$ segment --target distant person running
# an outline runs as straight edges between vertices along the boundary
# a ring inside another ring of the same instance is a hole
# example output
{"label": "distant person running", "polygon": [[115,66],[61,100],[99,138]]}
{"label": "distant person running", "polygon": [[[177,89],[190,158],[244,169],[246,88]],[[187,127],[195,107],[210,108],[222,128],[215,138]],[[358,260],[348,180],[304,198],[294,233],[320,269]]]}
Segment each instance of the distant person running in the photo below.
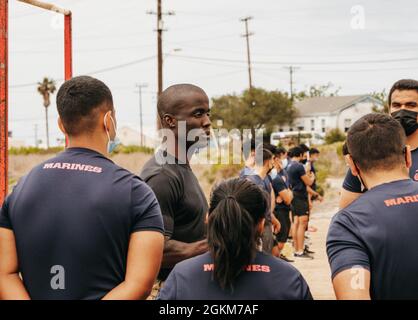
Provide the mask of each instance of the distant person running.
{"label": "distant person running", "polygon": [[65,151],[37,166],[22,178],[3,204],[0,214],[0,299],[145,299],[149,294],[160,267],[163,250],[163,223],[160,208],[153,192],[140,178],[114,164],[108,157],[116,145],[116,121],[112,95],[109,89],[102,81],[86,76],[80,76],[67,81],[60,88],[57,95],[57,107],[59,115],[59,128],[68,136],[69,145]]}
{"label": "distant person running", "polygon": [[163,91],[158,100],[157,108],[163,129],[172,133],[174,138],[166,142],[166,150],[159,150],[144,166],[140,175],[154,191],[160,204],[165,226],[165,245],[161,271],[158,277],[159,282],[156,286],[152,297],[155,297],[164,281],[173,267],[179,262],[203,253],[208,250],[206,235],[205,217],[208,210],[207,200],[201,187],[189,164],[195,145],[195,141],[187,141],[186,137],[192,130],[200,132],[201,141],[209,138],[211,123],[209,116],[209,100],[205,92],[199,87],[189,84],[178,84],[170,87]]}
{"label": "distant person running", "polygon": [[367,192],[335,215],[329,229],[327,240],[327,251],[331,267],[334,289],[338,299],[418,299],[418,253],[416,246],[418,239],[417,227],[418,223],[418,184],[410,179],[408,173],[411,162],[411,154],[410,147],[406,145],[405,133],[400,124],[390,116],[376,113],[367,115],[354,123],[348,131],[347,142],[348,152],[347,161],[354,176],[358,176],[368,190]]}
{"label": "distant person running", "polygon": [[[410,79],[403,79],[396,82],[390,90],[388,99],[390,115],[401,124],[407,137],[405,142],[411,147],[412,153],[412,164],[409,170],[409,174],[411,179],[418,182],[418,81]],[[340,208],[344,208],[366,191],[360,180],[352,174],[350,170],[348,170],[343,185],[340,202]]]}
{"label": "distant person running", "polygon": [[234,178],[223,182],[213,190],[210,203],[208,226],[208,234],[209,252],[194,258],[179,263],[172,271],[160,293],[159,299],[166,300],[185,300],[202,299],[213,300],[236,299],[297,300],[312,299],[308,285],[300,273],[288,263],[271,255],[263,253],[257,250],[257,243],[262,234],[266,211],[269,205],[264,193],[257,185],[245,179]]}

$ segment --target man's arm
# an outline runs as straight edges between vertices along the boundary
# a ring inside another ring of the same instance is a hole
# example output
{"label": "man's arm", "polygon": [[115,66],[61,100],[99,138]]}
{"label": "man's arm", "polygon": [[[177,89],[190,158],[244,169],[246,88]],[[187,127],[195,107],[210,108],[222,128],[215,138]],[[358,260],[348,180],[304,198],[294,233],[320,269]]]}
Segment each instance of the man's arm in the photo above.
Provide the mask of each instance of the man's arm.
{"label": "man's arm", "polygon": [[30,297],[19,275],[18,259],[14,234],[12,230],[0,227],[0,300],[30,300]]}
{"label": "man's arm", "polygon": [[360,267],[353,267],[353,268],[345,270],[339,273],[334,277],[333,282],[334,289],[336,296],[337,300],[370,300],[370,271],[364,268]]}
{"label": "man's arm", "polygon": [[146,299],[151,292],[154,283],[160,268],[162,258],[164,243],[164,237],[161,233],[153,231],[141,231],[132,233],[129,244],[125,280],[106,295],[102,300],[133,300]]}
{"label": "man's arm", "polygon": [[311,174],[306,174],[302,176],[301,175],[301,179],[307,187],[313,186],[312,185],[314,182],[315,181],[315,177]]}
{"label": "man's arm", "polygon": [[208,245],[206,239],[199,241],[191,243],[187,243],[175,240],[172,240],[166,237],[162,266],[164,268],[173,268],[177,263],[189,258],[202,254],[208,251]]}
{"label": "man's arm", "polygon": [[283,200],[286,205],[290,205],[293,199],[293,195],[292,191],[288,189],[285,189],[280,192],[279,193],[279,197]]}

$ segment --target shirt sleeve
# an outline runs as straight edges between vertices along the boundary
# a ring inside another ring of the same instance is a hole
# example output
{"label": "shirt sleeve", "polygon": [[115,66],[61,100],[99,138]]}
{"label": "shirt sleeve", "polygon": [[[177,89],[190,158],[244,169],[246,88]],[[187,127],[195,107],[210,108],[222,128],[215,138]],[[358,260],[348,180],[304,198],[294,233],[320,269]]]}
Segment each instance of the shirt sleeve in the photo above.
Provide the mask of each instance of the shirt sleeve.
{"label": "shirt sleeve", "polygon": [[274,179],[273,180],[272,185],[274,192],[276,196],[282,191],[287,189],[287,188],[282,178],[278,176]]}
{"label": "shirt sleeve", "polygon": [[11,196],[8,196],[3,203],[3,204],[0,211],[0,227],[6,228],[9,229],[13,229],[12,226],[9,214],[8,206],[9,198]]}
{"label": "shirt sleeve", "polygon": [[327,253],[333,279],[338,273],[353,267],[360,266],[370,270],[370,262],[367,249],[360,236],[361,235],[358,229],[355,225],[351,217],[344,212],[337,213],[337,214],[332,221],[328,233],[326,244]]}
{"label": "shirt sleeve", "polygon": [[131,203],[132,201],[133,223],[131,232],[144,231],[156,231],[160,232],[164,234],[164,230],[163,221],[159,204],[155,195],[151,188],[137,177],[135,177],[133,181]]}
{"label": "shirt sleeve", "polygon": [[147,181],[147,183],[151,188],[154,192],[160,206],[163,219],[165,232],[165,236],[171,238],[174,228],[175,221],[174,219],[177,206],[182,196],[181,193],[182,188],[180,182],[175,178],[168,175],[161,171],[160,173],[154,176]]}
{"label": "shirt sleeve", "polygon": [[157,300],[177,300],[177,286],[176,271],[174,268],[171,273],[169,275],[167,279],[164,283],[157,297]]}
{"label": "shirt sleeve", "polygon": [[297,176],[300,178],[305,175],[306,175],[306,171],[303,165],[302,164],[298,164],[296,172]]}
{"label": "shirt sleeve", "polygon": [[350,169],[347,172],[346,176],[343,183],[343,188],[348,191],[355,193],[362,193],[362,187],[360,181],[357,177],[353,175]]}

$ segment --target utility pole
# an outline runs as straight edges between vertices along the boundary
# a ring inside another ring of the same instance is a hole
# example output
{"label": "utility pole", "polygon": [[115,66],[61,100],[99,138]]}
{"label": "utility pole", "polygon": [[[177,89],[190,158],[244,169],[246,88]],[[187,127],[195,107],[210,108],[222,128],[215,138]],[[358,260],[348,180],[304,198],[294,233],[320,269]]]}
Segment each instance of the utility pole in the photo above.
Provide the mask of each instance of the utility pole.
{"label": "utility pole", "polygon": [[157,46],[158,56],[157,63],[158,75],[157,73],[158,79],[158,96],[160,95],[163,89],[163,57],[162,40],[162,36],[164,31],[168,30],[163,28],[164,24],[162,17],[164,15],[172,15],[176,14],[172,11],[162,12],[162,0],[157,0],[157,12],[153,11],[148,11],[147,13],[152,15],[156,15],[157,17]]}
{"label": "utility pole", "polygon": [[144,146],[143,139],[144,135],[143,134],[143,119],[142,114],[143,116],[142,109],[142,88],[145,88],[149,85],[145,83],[141,83],[143,84],[136,84],[137,89],[138,87],[139,99],[139,104],[140,122],[140,145],[141,147]]}
{"label": "utility pole", "polygon": [[287,66],[288,67],[284,67],[284,68],[289,70],[290,79],[290,98],[293,102],[293,75],[295,71],[299,69],[299,67]]}
{"label": "utility pole", "polygon": [[247,50],[248,71],[249,79],[249,90],[251,90],[253,86],[252,85],[252,80],[251,65],[250,52],[249,37],[255,34],[251,32],[249,32],[248,25],[248,21],[254,18],[250,16],[248,16],[239,20],[245,23],[245,34],[241,35],[246,38]]}
{"label": "utility pole", "polygon": [[35,147],[37,148],[39,147],[38,132],[38,126],[36,123],[34,127],[35,137]]}

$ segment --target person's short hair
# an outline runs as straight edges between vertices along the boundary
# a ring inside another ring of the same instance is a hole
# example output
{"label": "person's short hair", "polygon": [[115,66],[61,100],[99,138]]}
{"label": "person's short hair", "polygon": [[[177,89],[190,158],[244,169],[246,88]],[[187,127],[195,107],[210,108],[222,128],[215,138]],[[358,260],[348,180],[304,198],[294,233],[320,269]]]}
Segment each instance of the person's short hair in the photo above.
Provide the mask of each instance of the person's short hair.
{"label": "person's short hair", "polygon": [[[256,148],[256,146],[255,139],[250,139],[252,140],[247,140],[243,142],[242,146],[242,150],[244,157],[244,159],[248,159],[249,155],[250,157],[251,152],[254,152]],[[247,145],[249,144],[250,146],[249,151]],[[247,147],[244,147],[245,146]]]}
{"label": "person's short hair", "polygon": [[348,148],[347,146],[347,142],[345,141],[342,147],[342,152],[343,156],[345,156],[349,154]]}
{"label": "person's short hair", "polygon": [[413,79],[402,79],[396,82],[395,82],[390,90],[388,98],[389,107],[391,104],[391,97],[394,91],[397,90],[401,91],[406,90],[416,90],[414,91],[418,92],[418,81]]}
{"label": "person's short hair", "polygon": [[286,154],[287,150],[283,147],[276,147],[276,155],[279,155]]}
{"label": "person's short hair", "polygon": [[[263,165],[266,160],[271,160],[273,157],[273,153],[269,150],[266,148],[264,148],[264,144],[260,144],[256,147],[255,154],[255,158],[256,164],[261,165]],[[262,158],[259,157],[262,156]]]}
{"label": "person's short hair", "polygon": [[311,148],[309,151],[310,155],[316,154],[320,154],[320,151],[316,148]]}
{"label": "person's short hair", "polygon": [[300,144],[299,146],[303,151],[305,153],[309,151],[309,147],[305,144]]}
{"label": "person's short hair", "polygon": [[303,149],[300,147],[299,146],[291,148],[288,152],[289,157],[299,157],[303,156],[304,152],[305,153]]}
{"label": "person's short hair", "polygon": [[364,116],[355,122],[350,128],[347,134],[347,145],[348,151],[356,165],[363,171],[382,170],[392,170],[406,161],[404,155],[406,139],[405,133],[401,125],[394,119],[387,114],[372,113]]}
{"label": "person's short hair", "polygon": [[277,147],[276,147],[273,145],[269,143],[263,143],[263,149],[267,149],[268,150],[274,155],[276,155],[277,151]]}
{"label": "person's short hair", "polygon": [[98,114],[97,109],[102,109],[106,111],[113,110],[113,98],[110,89],[101,81],[89,76],[77,76],[63,83],[58,91],[56,100],[58,113],[67,134],[74,136],[86,133],[92,133],[96,129],[98,118]]}

